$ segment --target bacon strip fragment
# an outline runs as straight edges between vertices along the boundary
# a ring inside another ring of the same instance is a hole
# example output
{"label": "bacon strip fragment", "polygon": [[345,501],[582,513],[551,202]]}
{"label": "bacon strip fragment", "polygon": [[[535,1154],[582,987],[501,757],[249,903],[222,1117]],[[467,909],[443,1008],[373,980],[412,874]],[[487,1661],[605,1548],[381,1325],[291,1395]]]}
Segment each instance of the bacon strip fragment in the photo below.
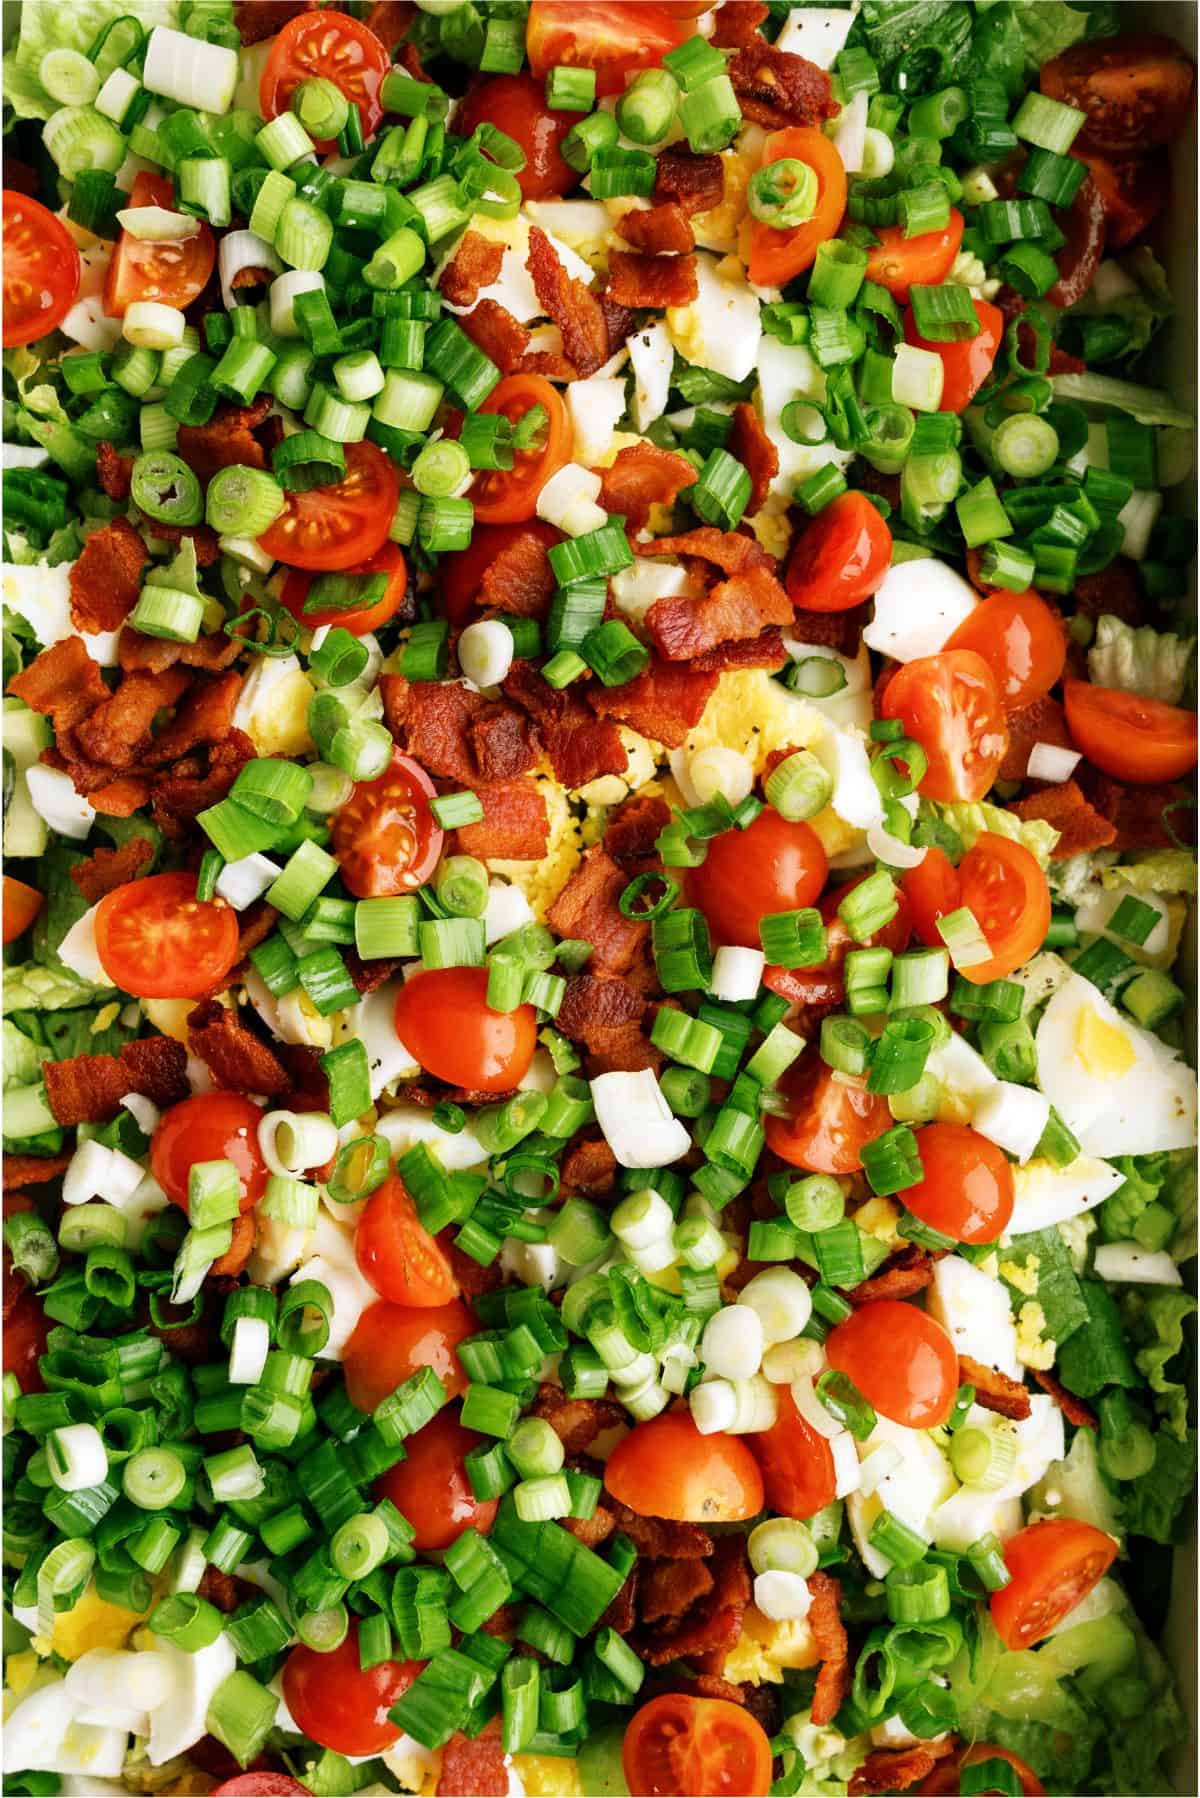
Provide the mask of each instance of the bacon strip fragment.
{"label": "bacon strip fragment", "polygon": [[791,604],[775,577],[760,566],[716,584],[703,598],[694,599],[682,594],[656,600],[647,613],[646,623],[661,654],[672,660],[687,660],[734,640],[756,638],[765,626],[790,624],[792,616]]}
{"label": "bacon strip fragment", "polygon": [[544,795],[535,783],[526,777],[477,784],[474,789],[484,808],[484,816],[479,822],[459,827],[457,835],[460,852],[483,860],[498,859],[520,861],[537,860],[545,854],[549,839],[549,821]]}
{"label": "bacon strip fragment", "polygon": [[760,37],[750,37],[729,65],[728,74],[738,98],[743,117],[770,129],[818,125],[838,112],[828,74],[802,56],[779,50]]}
{"label": "bacon strip fragment", "polygon": [[635,250],[651,254],[682,255],[692,251],[695,245],[694,233],[686,213],[677,201],[665,201],[646,209],[632,208],[622,216],[617,227],[619,235]]}
{"label": "bacon strip fragment", "polygon": [[877,1748],[872,1750],[863,1765],[852,1774],[848,1788],[851,1798],[865,1798],[869,1794],[888,1794],[904,1792],[923,1781],[940,1761],[958,1752],[958,1743],[954,1737],[896,1749]]}
{"label": "bacon strip fragment", "polygon": [[17,1188],[46,1183],[64,1174],[73,1157],[73,1151],[67,1151],[61,1154],[43,1157],[31,1155],[3,1155],[2,1190],[7,1193]]}
{"label": "bacon strip fragment", "polygon": [[812,1600],[808,1621],[822,1663],[818,1672],[811,1713],[813,1724],[821,1726],[832,1723],[849,1692],[851,1677],[848,1637],[840,1613],[842,1591],[839,1579],[819,1570],[808,1581]]}
{"label": "bacon strip fragment", "polygon": [[82,1055],[42,1065],[49,1107],[60,1125],[108,1122],[118,1114],[123,1096],[131,1092],[140,1093],[162,1108],[175,1103],[189,1095],[186,1073],[187,1054],[182,1044],[166,1036],[152,1036],[124,1045],[118,1055]]}
{"label": "bacon strip fragment", "polygon": [[468,230],[459,241],[452,259],[443,270],[439,282],[440,292],[450,305],[466,307],[473,306],[482,289],[491,285],[499,278],[504,252],[503,244],[486,238],[479,232]]}
{"label": "bacon strip fragment", "polygon": [[112,442],[102,441],[97,445],[97,480],[101,490],[110,498],[121,502],[129,498],[134,457],[121,455]]}
{"label": "bacon strip fragment", "polygon": [[589,848],[547,914],[547,921],[560,937],[588,941],[594,946],[590,967],[623,974],[632,966],[648,936],[649,925],[623,917],[617,902],[627,883],[626,873],[600,846]]}
{"label": "bacon strip fragment", "polygon": [[1013,803],[1009,809],[1021,820],[1043,820],[1059,831],[1059,839],[1050,853],[1053,860],[1063,860],[1077,854],[1109,847],[1116,841],[1117,828],[1092,806],[1074,779],[1042,789]]}
{"label": "bacon strip fragment", "polygon": [[1065,714],[1060,703],[1046,694],[1028,706],[1008,714],[1006,720],[1009,734],[1008,747],[998,771],[998,778],[1009,781],[1022,781],[1026,779],[1030,754],[1035,744],[1040,742],[1066,749],[1072,748],[1066,725]]}
{"label": "bacon strip fragment", "polygon": [[657,1630],[651,1637],[639,1636],[637,1646],[644,1660],[653,1667],[678,1659],[727,1653],[736,1643],[745,1609],[751,1599],[751,1583],[744,1539],[738,1536],[724,1536],[715,1543],[711,1564],[712,1590],[690,1607],[672,1627]]}
{"label": "bacon strip fragment", "polygon": [[932,1263],[928,1254],[917,1245],[913,1244],[898,1251],[877,1273],[846,1293],[847,1301],[856,1307],[880,1299],[901,1299],[911,1297],[932,1283]]}
{"label": "bacon strip fragment", "polygon": [[1096,1432],[1100,1422],[1092,1409],[1063,1385],[1052,1372],[1047,1370],[1031,1369],[1032,1376],[1037,1385],[1051,1397],[1069,1423],[1078,1428],[1087,1428]]}
{"label": "bacon strip fragment", "polygon": [[719,680],[718,673],[696,669],[691,663],[682,666],[655,659],[641,674],[622,686],[595,690],[590,696],[592,707],[603,716],[618,720],[643,736],[671,748],[679,747],[701,718]]}
{"label": "bacon strip fragment", "polygon": [[677,202],[688,216],[713,209],[721,203],[724,190],[724,171],[720,154],[701,155],[676,146],[671,146],[660,152],[657,158],[654,199]]}
{"label": "bacon strip fragment", "polygon": [[1024,1420],[1032,1414],[1030,1396],[1024,1384],[968,1356],[959,1355],[960,1383],[971,1384],[975,1389],[977,1403],[983,1408],[1012,1420]]}
{"label": "bacon strip fragment", "polygon": [[540,304],[562,334],[564,353],[581,377],[585,378],[597,371],[609,357],[609,332],[600,301],[582,281],[568,275],[545,232],[535,225],[530,228],[527,265]]}
{"label": "bacon strip fragment", "polygon": [[745,401],[734,406],[732,427],[726,446],[727,452],[743,465],[751,476],[752,486],[746,509],[747,516],[756,513],[766,500],[772,483],[779,473],[779,454],[754,406]]}
{"label": "bacon strip fragment", "polygon": [[698,280],[694,256],[687,255],[663,256],[613,250],[610,255],[607,293],[615,302],[629,308],[670,308],[687,306],[698,298]]}
{"label": "bacon strip fragment", "polygon": [[252,405],[243,408],[231,405],[220,406],[206,425],[180,425],[178,435],[177,452],[204,484],[222,468],[239,465],[260,468],[266,467],[266,453],[253,434],[254,428],[265,420],[273,403],[270,395],[261,395]]}
{"label": "bacon strip fragment", "polygon": [[559,1437],[568,1456],[581,1454],[605,1431],[623,1424],[626,1418],[621,1406],[608,1399],[571,1399],[562,1388],[549,1382],[543,1382],[531,1407],[531,1414],[548,1422]]}
{"label": "bacon strip fragment", "polygon": [[557,584],[549,560],[549,549],[562,541],[562,533],[540,520],[532,520],[500,548],[481,575],[477,600],[482,609],[490,609],[521,617],[542,618],[548,608]]}
{"label": "bacon strip fragment", "polygon": [[95,904],[109,893],[137,877],[142,867],[154,857],[154,845],[146,837],[132,837],[117,848],[98,847],[85,861],[69,868],[70,877],[89,904]]}
{"label": "bacon strip fragment", "polygon": [[27,667],[11,679],[7,691],[20,699],[34,711],[50,717],[57,738],[86,717],[109,696],[99,665],[91,658],[81,638],[72,636],[42,650]]}
{"label": "bacon strip fragment", "polygon": [[215,1000],[207,1000],[188,1015],[188,1040],[192,1053],[204,1062],[217,1086],[249,1095],[277,1096],[290,1091],[293,1083],[287,1070],[272,1049],[237,1021],[236,1013]]}
{"label": "bacon strip fragment", "polygon": [[175,666],[161,674],[129,674],[95,710],[76,727],[75,738],[85,757],[108,768],[124,770],[149,749],[149,730],[158,712],[175,705],[189,685],[190,675],[183,669]]}
{"label": "bacon strip fragment", "polygon": [[437,1798],[505,1798],[509,1790],[508,1768],[501,1740],[499,1719],[493,1719],[479,1736],[472,1739],[457,1731],[444,1747],[436,1788]]}
{"label": "bacon strip fragment", "polygon": [[502,304],[486,296],[478,300],[472,311],[459,318],[458,323],[479,349],[506,375],[516,371],[529,347],[530,333]]}
{"label": "bacon strip fragment", "polygon": [[655,505],[672,506],[682,491],[697,481],[697,471],[685,457],[647,442],[622,447],[609,468],[598,471],[602,481],[600,503],[606,511],[625,517],[627,532],[644,530],[649,520],[651,510]]}
{"label": "bacon strip fragment", "polygon": [[584,700],[572,691],[552,689],[531,662],[520,660],[514,662],[502,686],[505,694],[532,716],[556,777],[568,790],[574,790],[605,774],[623,774],[628,764],[628,754],[616,723],[597,718]]}

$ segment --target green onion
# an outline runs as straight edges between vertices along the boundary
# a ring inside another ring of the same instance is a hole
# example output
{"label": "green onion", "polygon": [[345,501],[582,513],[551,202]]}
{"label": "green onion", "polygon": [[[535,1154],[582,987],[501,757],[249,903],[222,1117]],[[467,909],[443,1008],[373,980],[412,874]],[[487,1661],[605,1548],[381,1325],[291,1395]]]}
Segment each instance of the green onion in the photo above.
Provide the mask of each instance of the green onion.
{"label": "green onion", "polygon": [[826,930],[820,912],[813,907],[767,915],[759,920],[759,931],[762,948],[769,964],[787,968],[814,966],[823,962],[828,954]]}
{"label": "green onion", "polygon": [[876,1519],[868,1535],[869,1544],[901,1569],[911,1568],[924,1558],[929,1544],[906,1524],[885,1509]]}
{"label": "green onion", "polygon": [[833,788],[832,778],[817,757],[809,750],[799,750],[779,762],[768,777],[764,789],[768,801],[787,821],[802,821],[812,818],[828,804]]}
{"label": "green onion", "polygon": [[616,118],[619,129],[632,144],[645,146],[657,144],[667,135],[674,121],[680,94],[678,85],[666,69],[645,68],[637,72],[618,100],[616,108]]}
{"label": "green onion", "polygon": [[782,158],[765,165],[752,176],[747,191],[747,205],[754,218],[777,229],[789,229],[807,221],[815,213],[819,192],[816,174],[808,164],[796,158]]}

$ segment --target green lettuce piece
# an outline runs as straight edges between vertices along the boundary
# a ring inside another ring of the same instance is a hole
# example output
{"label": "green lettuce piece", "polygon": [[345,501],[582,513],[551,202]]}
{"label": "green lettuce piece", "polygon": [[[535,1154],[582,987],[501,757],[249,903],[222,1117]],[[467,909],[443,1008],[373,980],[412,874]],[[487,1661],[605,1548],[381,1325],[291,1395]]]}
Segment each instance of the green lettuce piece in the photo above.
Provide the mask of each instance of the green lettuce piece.
{"label": "green lettuce piece", "polygon": [[1028,0],[1014,9],[1030,67],[1037,68],[1088,35],[1088,13],[1080,7],[1066,4],[1066,0]]}
{"label": "green lettuce piece", "polygon": [[1181,1440],[1185,1437],[1187,1426],[1187,1385],[1168,1376],[1167,1367],[1183,1351],[1183,1320],[1197,1312],[1197,1299],[1181,1289],[1133,1287],[1126,1290],[1122,1304],[1124,1320],[1135,1347],[1135,1365],[1155,1394],[1155,1408],[1163,1419],[1163,1427]]}
{"label": "green lettuce piece", "polygon": [[1129,1532],[1169,1546],[1174,1541],[1183,1510],[1188,1503],[1195,1484],[1197,1439],[1195,1430],[1187,1430],[1182,1440],[1164,1428],[1155,1433],[1155,1461],[1147,1472],[1121,1487],[1121,1499],[1124,1527]]}
{"label": "green lettuce piece", "polygon": [[88,902],[70,875],[70,870],[86,860],[82,853],[56,841],[39,861],[39,883],[46,900],[32,927],[32,953],[35,960],[52,969],[66,971],[58,955],[58,948],[69,931],[89,909]]}
{"label": "green lettuce piece", "polygon": [[1021,843],[1033,854],[1044,870],[1061,832],[1043,820],[1023,821],[1006,809],[985,802],[957,802],[937,807],[943,819],[961,840],[964,853],[971,849],[981,833],[988,832],[1004,836]]}
{"label": "green lettuce piece", "polygon": [[1098,1688],[1093,1698],[1105,1721],[1100,1746],[1111,1767],[1097,1776],[1094,1787],[1097,1792],[1149,1797],[1172,1789],[1161,1763],[1168,1752],[1186,1739],[1186,1724],[1171,1668],[1134,1617],[1127,1618],[1137,1644],[1138,1660]]}
{"label": "green lettuce piece", "polygon": [[940,74],[946,78],[966,64],[971,54],[973,9],[959,0],[865,0],[859,16],[859,28],[872,56],[882,69],[888,69],[903,57],[924,51],[937,54],[941,60]]}
{"label": "green lettuce piece", "polygon": [[31,1085],[39,1079],[44,1049],[23,1032],[13,1020],[4,1018],[2,1025],[3,1089]]}
{"label": "green lettuce piece", "polygon": [[1121,1534],[1116,1501],[1111,1487],[1099,1465],[1095,1434],[1091,1429],[1081,1428],[1076,1430],[1066,1456],[1050,1465],[1027,1497],[1031,1509],[1041,1514],[1065,1517],[1087,1522],[1116,1537]]}
{"label": "green lettuce piece", "polygon": [[1197,639],[1159,631],[1148,625],[1135,629],[1117,617],[1104,614],[1097,619],[1096,637],[1088,653],[1088,672],[1093,683],[1176,705],[1182,696],[1194,656]]}
{"label": "green lettuce piece", "polygon": [[1138,1157],[1115,1157],[1111,1164],[1124,1175],[1124,1183],[1099,1207],[1098,1220],[1101,1233],[1106,1241],[1126,1241],[1134,1237],[1135,1227],[1147,1208],[1157,1201],[1166,1173],[1165,1156],[1150,1155]]}
{"label": "green lettuce piece", "polygon": [[[1037,1301],[1042,1307],[1046,1321],[1045,1334],[1061,1345],[1088,1321],[1089,1312],[1071,1261],[1070,1250],[1056,1225],[1045,1229],[1016,1236],[1002,1258],[1005,1263],[1012,1261],[1023,1267],[1033,1256],[1037,1258]],[[1006,1281],[1017,1305],[1023,1303],[1028,1295]]]}
{"label": "green lettuce piece", "polygon": [[1163,1201],[1169,1205],[1177,1220],[1176,1232],[1168,1247],[1176,1261],[1181,1262],[1194,1258],[1198,1251],[1197,1225],[1198,1219],[1198,1173],[1195,1155],[1186,1149],[1168,1154],[1168,1171],[1161,1195]]}
{"label": "green lettuce piece", "polygon": [[95,985],[80,979],[64,968],[51,968],[33,961],[6,968],[3,986],[2,1010],[4,1015],[23,1010],[55,1011],[95,1004],[99,1000],[115,996],[114,989]]}
{"label": "green lettuce piece", "polygon": [[1100,301],[1090,292],[1070,310],[1069,317],[1116,317],[1124,322],[1128,330],[1128,340],[1115,357],[1105,359],[1121,362],[1132,361],[1143,353],[1160,327],[1174,313],[1174,304],[1165,273],[1148,247],[1142,246],[1120,261],[1121,268],[1136,284],[1136,289]]}
{"label": "green lettuce piece", "polygon": [[1058,1359],[1060,1377],[1070,1391],[1085,1399],[1094,1397],[1107,1386],[1135,1387],[1139,1382],[1126,1339],[1121,1315],[1115,1298],[1107,1285],[1097,1280],[1079,1281],[1079,1289],[1087,1309],[1088,1319],[1060,1348]]}
{"label": "green lettuce piece", "polygon": [[1197,862],[1193,852],[1182,847],[1156,851],[1113,867],[1105,868],[1100,875],[1101,884],[1108,888],[1128,886],[1138,893],[1152,893],[1168,896],[1181,894],[1194,895],[1197,891]]}
{"label": "green lettuce piece", "polygon": [[47,119],[60,107],[37,79],[43,56],[51,49],[72,48],[86,55],[106,23],[124,16],[135,17],[147,32],[158,25],[177,26],[180,8],[177,0],[69,0],[68,4],[54,5],[43,1],[20,8],[20,32],[15,48],[3,57],[3,96],[18,119]]}
{"label": "green lettuce piece", "polygon": [[54,422],[69,425],[71,421],[64,407],[58,389],[43,376],[51,372],[36,353],[27,347],[17,347],[4,352],[4,368],[12,376],[22,403],[31,413]]}
{"label": "green lettuce piece", "polygon": [[1104,874],[1118,859],[1117,851],[1101,850],[1082,853],[1054,862],[1047,871],[1052,894],[1056,901],[1065,906],[1078,907],[1087,897],[1094,881],[1103,880]]}

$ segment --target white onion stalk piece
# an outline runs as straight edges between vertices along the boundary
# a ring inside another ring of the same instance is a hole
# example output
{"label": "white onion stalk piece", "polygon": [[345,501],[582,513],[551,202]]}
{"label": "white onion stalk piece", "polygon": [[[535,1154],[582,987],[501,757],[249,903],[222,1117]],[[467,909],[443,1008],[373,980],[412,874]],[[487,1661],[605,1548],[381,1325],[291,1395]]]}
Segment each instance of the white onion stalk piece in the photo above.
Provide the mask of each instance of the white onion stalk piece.
{"label": "white onion stalk piece", "polygon": [[116,216],[123,229],[138,240],[156,242],[182,242],[197,236],[200,230],[200,220],[193,216],[156,205],[126,208],[118,211]]}
{"label": "white onion stalk piece", "polygon": [[908,870],[920,866],[927,854],[927,848],[907,843],[895,836],[880,822],[869,826],[866,835],[867,845],[872,855],[888,865]]}
{"label": "white onion stalk piece", "polygon": [[237,51],[197,39],[165,26],[157,26],[151,33],[143,70],[143,83],[149,91],[175,101],[182,106],[218,114],[227,112],[232,103],[239,79],[239,55]]}
{"label": "white onion stalk piece", "polygon": [[221,240],[218,262],[222,299],[227,311],[235,304],[233,282],[236,275],[246,268],[264,269],[276,274],[282,271],[282,263],[272,246],[254,233],[246,229],[228,232]]}
{"label": "white onion stalk piece", "polygon": [[736,1304],[723,1308],[712,1315],[705,1326],[700,1347],[701,1359],[710,1373],[729,1380],[748,1379],[760,1370],[765,1343],[763,1324],[758,1312],[748,1305]]}
{"label": "white onion stalk piece", "polygon": [[794,1380],[791,1384],[791,1395],[796,1408],[806,1422],[828,1441],[832,1441],[839,1433],[845,1433],[842,1426],[819,1400],[812,1377]]}
{"label": "white onion stalk piece", "polygon": [[229,1360],[229,1382],[234,1385],[256,1385],[260,1379],[270,1348],[270,1331],[266,1319],[242,1315],[235,1322]]}
{"label": "white onion stalk piece", "polygon": [[478,688],[497,687],[510,671],[514,657],[514,641],[511,629],[501,619],[481,619],[469,624],[458,639],[457,652],[462,673]]}
{"label": "white onion stalk piece", "polygon": [[684,1156],[691,1146],[691,1137],[678,1119],[673,1116],[652,1069],[633,1072],[614,1071],[597,1076],[589,1083],[598,1123],[620,1166],[631,1168],[666,1166]]}
{"label": "white onion stalk piece", "polygon": [[861,1471],[855,1440],[848,1431],[843,1430],[830,1441],[830,1450],[833,1462],[835,1479],[835,1499],[841,1499],[860,1489]]}
{"label": "white onion stalk piece", "polygon": [[1095,1252],[1094,1263],[1096,1274],[1105,1281],[1170,1286],[1181,1286],[1182,1277],[1171,1255],[1165,1250],[1151,1251],[1134,1242],[1118,1242],[1102,1244]]}
{"label": "white onion stalk piece", "polygon": [[1056,784],[1064,782],[1071,778],[1081,758],[1080,752],[1043,742],[1036,742],[1030,752],[1027,767],[1028,778]]}
{"label": "white onion stalk piece", "polygon": [[766,963],[765,954],[760,950],[732,945],[723,945],[715,952],[710,987],[713,997],[729,1002],[751,1000],[756,998]]}
{"label": "white onion stalk piece", "polygon": [[780,1569],[767,1571],[756,1575],[754,1582],[754,1604],[763,1615],[774,1621],[799,1621],[806,1617],[811,1606],[812,1599],[806,1579],[800,1574]]}

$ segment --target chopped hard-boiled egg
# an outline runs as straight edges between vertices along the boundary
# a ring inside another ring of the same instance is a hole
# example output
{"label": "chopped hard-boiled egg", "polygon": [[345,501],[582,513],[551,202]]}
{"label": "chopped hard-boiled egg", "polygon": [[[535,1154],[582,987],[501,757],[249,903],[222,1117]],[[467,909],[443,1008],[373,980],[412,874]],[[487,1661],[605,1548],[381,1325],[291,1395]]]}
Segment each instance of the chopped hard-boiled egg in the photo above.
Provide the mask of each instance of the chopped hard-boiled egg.
{"label": "chopped hard-boiled egg", "polygon": [[628,349],[634,375],[632,414],[637,429],[643,432],[666,411],[673,364],[673,352],[667,326],[661,321],[655,321],[628,338]]}
{"label": "chopped hard-boiled egg", "polygon": [[735,381],[745,380],[755,369],[762,337],[759,301],[746,282],[741,266],[731,257],[719,262],[713,257],[700,252],[695,257],[698,287],[697,298],[686,306],[666,309],[666,324],[675,348],[691,363],[711,370]]}
{"label": "chopped hard-boiled egg", "polygon": [[789,12],[776,41],[776,48],[801,56],[825,70],[832,70],[840,51],[844,48],[855,19],[854,8],[839,9],[811,6],[805,6]]}
{"label": "chopped hard-boiled egg", "polygon": [[726,1657],[724,1675],[729,1680],[754,1684],[782,1684],[785,1671],[801,1669],[817,1664],[819,1654],[808,1620],[775,1621],[767,1617],[753,1604],[744,1612],[740,1637]]}
{"label": "chopped hard-boiled egg", "polygon": [[964,1354],[1013,1378],[1020,1377],[1016,1327],[1012,1317],[1009,1296],[1002,1283],[962,1257],[950,1255],[933,1263],[933,1279],[926,1302],[929,1313],[947,1330],[958,1353]]}
{"label": "chopped hard-boiled egg", "polygon": [[363,1043],[367,1054],[371,1099],[373,1103],[395,1080],[416,1078],[421,1072],[420,1066],[397,1034],[394,1019],[396,1000],[402,981],[393,980],[363,998],[343,1014],[342,1024],[344,1041],[356,1039]]}
{"label": "chopped hard-boiled egg", "polygon": [[273,1033],[284,1042],[323,1049],[332,1047],[334,1032],[333,1017],[322,1017],[302,988],[278,998],[271,994],[256,970],[250,969],[245,978],[246,993],[254,1010]]}
{"label": "chopped hard-boiled egg", "polygon": [[1046,1319],[1043,1307],[1031,1299],[1020,1307],[1017,1324],[1017,1356],[1024,1367],[1043,1370],[1053,1367],[1057,1351],[1057,1342],[1045,1336]]}
{"label": "chopped hard-boiled egg", "polygon": [[431,1111],[413,1104],[401,1103],[382,1112],[375,1125],[376,1132],[384,1138],[395,1157],[418,1143],[427,1144],[446,1171],[455,1172],[478,1166],[487,1159],[487,1153],[469,1126],[456,1133],[446,1132],[435,1122]]}
{"label": "chopped hard-boiled egg", "polygon": [[938,653],[956,630],[973,612],[981,600],[973,588],[945,563],[933,557],[919,557],[900,562],[890,568],[874,597],[874,616],[862,634],[865,644],[879,653],[904,663]]}
{"label": "chopped hard-boiled egg", "polygon": [[796,443],[783,428],[782,417],[785,406],[798,400],[822,406],[826,395],[826,378],[807,346],[786,344],[776,337],[764,336],[760,344],[758,360],[759,383],[758,396],[764,429],[778,452],[779,469],[771,484],[768,509],[784,510],[791,502],[796,484],[829,463],[844,468],[853,457],[853,450],[840,451],[830,436],[815,444]]}
{"label": "chopped hard-boiled egg", "polygon": [[574,436],[573,452],[576,462],[589,467],[599,462],[609,452],[618,422],[625,410],[625,384],[623,379],[598,375],[572,383],[566,390],[567,404]]}
{"label": "chopped hard-boiled egg", "polygon": [[260,656],[244,680],[234,714],[233,725],[250,736],[261,756],[299,756],[312,749],[307,720],[309,704],[316,690],[295,656],[273,658]]}
{"label": "chopped hard-boiled egg", "polygon": [[852,1491],[846,1498],[847,1513],[856,1545],[869,1571],[882,1578],[890,1568],[892,1561],[867,1541],[874,1522],[884,1509],[928,1540],[931,1534],[930,1521],[933,1512],[955,1491],[957,1483],[946,1458],[930,1433],[911,1429],[880,1416],[870,1434],[859,1446],[860,1461],[866,1462],[875,1452],[889,1452],[890,1470],[879,1479],[872,1492]]}
{"label": "chopped hard-boiled egg", "polygon": [[513,1756],[511,1766],[527,1798],[581,1798],[584,1790],[578,1764],[574,1758],[545,1755],[518,1754]]}
{"label": "chopped hard-boiled egg", "polygon": [[1010,1235],[1020,1235],[1050,1227],[1081,1215],[1095,1208],[1123,1183],[1120,1171],[1090,1155],[1081,1154],[1065,1168],[1056,1168],[1050,1161],[1034,1160],[1012,1170],[1014,1185],[1014,1208],[1009,1227]]}

